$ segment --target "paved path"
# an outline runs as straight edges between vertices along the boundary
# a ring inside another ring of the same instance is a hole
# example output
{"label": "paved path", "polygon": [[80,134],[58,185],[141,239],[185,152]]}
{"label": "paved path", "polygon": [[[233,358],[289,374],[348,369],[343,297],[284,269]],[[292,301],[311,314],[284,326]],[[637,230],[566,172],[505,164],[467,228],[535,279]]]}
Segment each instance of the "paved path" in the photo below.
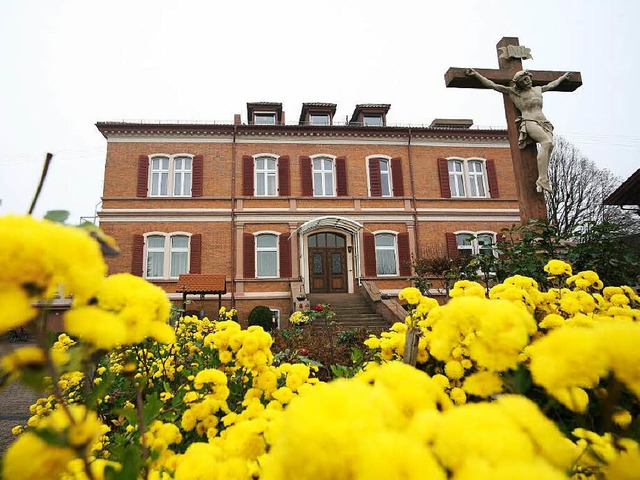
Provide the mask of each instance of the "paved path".
{"label": "paved path", "polygon": [[[14,382],[0,391],[0,457],[15,438],[11,433],[11,429],[17,425],[25,425],[27,420],[31,415],[29,411],[29,406],[34,403],[39,396],[32,390],[21,385],[20,383]],[[0,357],[16,348],[23,346],[30,345],[30,343],[10,343],[3,338],[0,339]]]}

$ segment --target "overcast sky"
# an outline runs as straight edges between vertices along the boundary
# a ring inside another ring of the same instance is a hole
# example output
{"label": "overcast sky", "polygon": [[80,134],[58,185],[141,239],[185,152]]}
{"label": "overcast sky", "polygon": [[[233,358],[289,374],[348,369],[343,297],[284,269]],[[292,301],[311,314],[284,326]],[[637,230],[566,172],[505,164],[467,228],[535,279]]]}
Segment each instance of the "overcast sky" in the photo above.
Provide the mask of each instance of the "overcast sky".
{"label": "overcast sky", "polygon": [[637,0],[534,1],[350,1],[184,1],[4,0],[0,9],[0,213],[23,213],[28,210],[46,152],[55,154],[36,212],[39,217],[52,208],[71,210],[70,223],[94,214],[102,193],[106,141],[94,126],[97,121],[123,120],[232,122],[235,112],[246,121],[246,102],[265,101],[282,102],[288,121],[297,121],[303,101],[338,103],[336,119],[344,119],[358,103],[391,103],[388,124],[428,124],[435,118],[473,118],[475,125],[505,127],[502,99],[497,92],[446,88],[442,77],[449,67],[497,68],[495,45],[503,36],[515,36],[532,51],[533,59],[525,61],[525,68],[541,70],[581,71],[584,85],[572,93],[550,92],[545,95],[545,115],[555,124],[555,133],[566,137],[598,165],[625,179],[640,167],[640,136],[638,132],[640,96],[636,90],[640,71],[638,59],[640,4]]}

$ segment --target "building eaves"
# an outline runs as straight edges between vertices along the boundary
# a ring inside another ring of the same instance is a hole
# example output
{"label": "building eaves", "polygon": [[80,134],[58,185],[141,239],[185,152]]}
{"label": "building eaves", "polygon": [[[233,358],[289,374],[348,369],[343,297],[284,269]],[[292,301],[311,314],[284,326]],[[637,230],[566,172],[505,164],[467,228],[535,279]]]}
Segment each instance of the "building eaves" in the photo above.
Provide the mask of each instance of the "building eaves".
{"label": "building eaves", "polygon": [[152,137],[167,136],[183,137],[229,135],[265,137],[270,136],[305,136],[323,138],[340,136],[362,138],[398,138],[411,136],[421,138],[451,139],[462,140],[468,139],[481,140],[507,140],[507,133],[506,129],[468,129],[433,127],[386,126],[342,125],[310,126],[306,125],[263,125],[203,124],[112,122],[111,122],[97,122],[96,127],[106,139],[116,136],[139,137],[148,136]]}
{"label": "building eaves", "polygon": [[604,202],[607,205],[632,206],[640,206],[640,169],[639,169],[625,181],[611,194],[606,198]]}

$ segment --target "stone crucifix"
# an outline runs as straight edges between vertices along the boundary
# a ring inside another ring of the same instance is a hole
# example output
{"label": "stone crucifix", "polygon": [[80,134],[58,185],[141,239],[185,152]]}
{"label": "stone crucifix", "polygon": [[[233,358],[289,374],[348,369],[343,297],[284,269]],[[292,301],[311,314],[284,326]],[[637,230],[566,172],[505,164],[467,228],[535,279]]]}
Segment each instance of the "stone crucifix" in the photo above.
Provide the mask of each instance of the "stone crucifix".
{"label": "stone crucifix", "polygon": [[[499,69],[450,68],[445,75],[445,83],[447,87],[469,88],[490,88],[503,93],[509,141],[523,223],[527,223],[530,219],[547,219],[543,190],[550,190],[547,174],[549,158],[553,147],[552,138],[552,126],[542,113],[542,93],[549,90],[564,91],[574,91],[582,84],[580,72],[566,72],[523,70],[522,59],[531,58],[530,50],[520,45],[517,37],[504,37],[497,45]],[[539,153],[536,147],[536,142],[541,144]]]}

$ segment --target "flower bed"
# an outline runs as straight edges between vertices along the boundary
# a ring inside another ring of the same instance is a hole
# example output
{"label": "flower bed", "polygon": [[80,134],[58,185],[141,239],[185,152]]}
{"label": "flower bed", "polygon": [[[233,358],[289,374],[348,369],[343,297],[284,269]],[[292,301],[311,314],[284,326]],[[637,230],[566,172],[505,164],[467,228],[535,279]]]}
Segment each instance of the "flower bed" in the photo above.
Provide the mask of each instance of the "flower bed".
{"label": "flower bed", "polygon": [[[367,340],[371,361],[353,366],[355,378],[321,382],[316,367],[273,351],[273,338],[258,325],[243,330],[228,310],[217,319],[180,318],[169,324],[170,305],[163,292],[140,278],[122,274],[105,277],[106,269],[95,240],[75,229],[23,217],[0,218],[0,233],[7,242],[0,263],[0,334],[21,325],[40,333],[31,303],[51,299],[60,282],[75,300],[65,317],[66,333],[50,340],[44,333],[37,334],[37,345],[18,349],[1,360],[0,375],[3,383],[19,380],[48,392],[32,406],[28,424],[14,428],[17,438],[3,458],[2,475],[6,480],[42,478],[87,479],[256,479],[363,479],[590,478],[633,479],[640,470],[639,424],[640,368],[640,298],[631,287],[603,286],[595,272],[572,273],[569,265],[550,261],[546,268],[556,286],[543,292],[532,279],[515,275],[487,292],[477,283],[462,280],[451,290],[451,301],[442,307],[415,289],[404,289],[399,296],[412,307],[405,321]],[[408,353],[416,359],[416,368],[403,363]],[[407,347],[407,338],[416,338],[415,351]]]}

